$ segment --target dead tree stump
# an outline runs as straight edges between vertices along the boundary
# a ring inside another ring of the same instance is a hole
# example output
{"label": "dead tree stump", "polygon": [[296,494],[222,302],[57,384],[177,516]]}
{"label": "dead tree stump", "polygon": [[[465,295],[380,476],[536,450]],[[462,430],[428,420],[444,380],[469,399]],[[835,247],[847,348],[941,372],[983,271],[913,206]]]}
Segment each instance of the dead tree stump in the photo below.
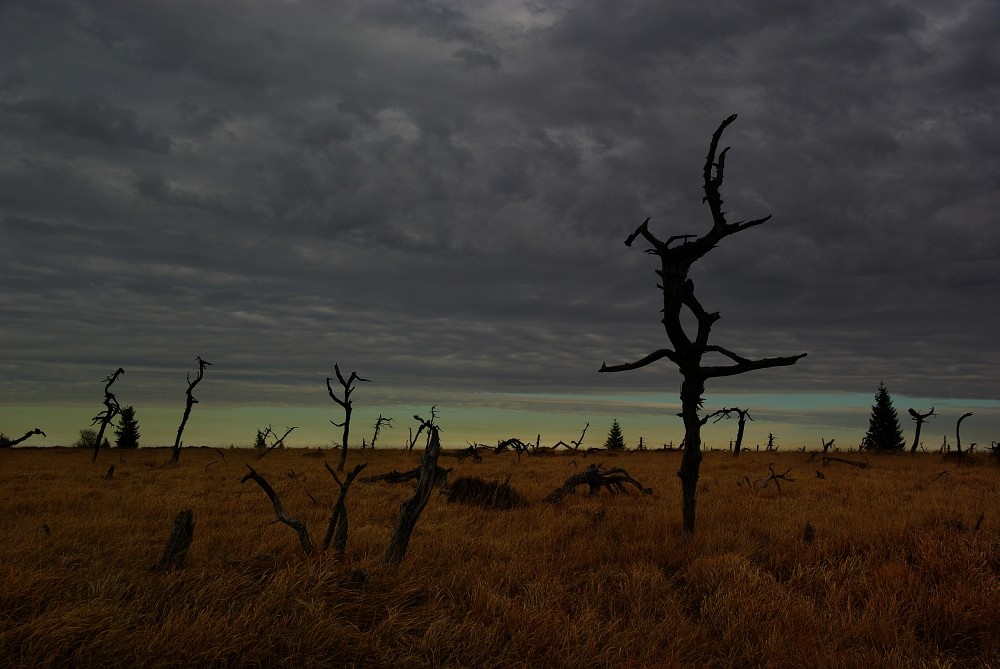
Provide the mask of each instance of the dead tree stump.
{"label": "dead tree stump", "polygon": [[182,567],[188,550],[193,540],[194,525],[193,518],[193,513],[191,509],[180,511],[173,521],[173,527],[166,544],[162,555],[158,563],[154,565],[153,570],[161,572],[170,570],[172,568],[178,569]]}
{"label": "dead tree stump", "polygon": [[385,554],[385,562],[399,565],[404,558],[413,529],[429,499],[434,485],[438,478],[437,471],[437,463],[440,451],[439,428],[431,422],[417,418],[429,432],[429,438],[421,464],[419,481],[412,497],[400,505],[400,511]]}

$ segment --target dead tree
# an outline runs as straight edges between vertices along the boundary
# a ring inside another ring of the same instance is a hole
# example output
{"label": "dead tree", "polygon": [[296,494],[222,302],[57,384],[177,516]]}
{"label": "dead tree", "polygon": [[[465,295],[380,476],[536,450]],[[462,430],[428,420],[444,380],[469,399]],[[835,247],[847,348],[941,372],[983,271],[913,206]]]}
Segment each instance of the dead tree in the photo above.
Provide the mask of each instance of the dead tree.
{"label": "dead tree", "polygon": [[822,451],[825,457],[828,454],[829,450],[833,445],[836,439],[832,439],[827,441],[821,437]]}
{"label": "dead tree", "polygon": [[97,414],[93,420],[92,424],[96,425],[100,422],[100,426],[94,447],[92,462],[96,462],[106,429],[115,417],[121,413],[121,408],[115,396],[110,390],[111,385],[126,371],[122,368],[119,368],[105,379],[105,397],[104,402],[105,410]]}
{"label": "dead tree", "polygon": [[766,478],[762,480],[760,487],[764,488],[773,481],[779,492],[781,491],[780,481],[795,482],[796,480],[787,476],[792,469],[787,469],[781,473],[776,473],[773,467],[773,463],[768,465],[770,474]]}
{"label": "dead tree", "polygon": [[346,548],[348,533],[348,521],[346,505],[346,497],[350,486],[359,473],[366,467],[368,463],[356,465],[343,482],[328,464],[324,462],[324,466],[338,484],[340,491],[336,502],[333,508],[327,530],[320,550],[326,551],[333,540],[335,552],[338,558],[343,558]]}
{"label": "dead tree", "polygon": [[[773,367],[792,365],[807,354],[771,358],[749,359],[719,345],[709,344],[711,329],[720,316],[719,312],[707,312],[695,295],[694,284],[688,275],[692,265],[729,236],[765,222],[771,217],[728,223],[720,190],[724,177],[727,148],[716,154],[722,133],[737,117],[733,115],[722,122],[712,137],[703,170],[704,201],[708,203],[713,221],[711,229],[701,236],[689,234],[671,236],[664,241],[649,232],[649,217],[626,239],[625,244],[630,247],[639,236],[652,246],[646,252],[659,258],[661,266],[657,273],[663,300],[662,322],[671,347],[659,349],[633,362],[610,366],[602,364],[600,372],[617,372],[637,369],[665,358],[677,365],[682,377],[680,395],[685,432],[683,456],[678,475],[681,480],[683,529],[687,533],[694,533],[698,477],[701,460],[701,428],[708,418],[699,415],[706,381],[713,378],[731,376]],[[694,317],[698,328],[692,338],[682,324],[682,311],[685,307]],[[704,354],[716,354],[728,359],[731,364],[713,365],[703,362]]]}
{"label": "dead tree", "polygon": [[957,421],[956,426],[956,445],[958,456],[957,456],[960,461],[964,454],[962,450],[960,435],[960,427],[962,422],[967,418],[974,414],[971,412],[967,412],[960,417]]}
{"label": "dead tree", "polygon": [[385,562],[399,565],[405,556],[413,529],[429,499],[437,476],[437,463],[440,451],[439,429],[432,421],[425,421],[418,416],[413,417],[421,423],[418,435],[421,429],[427,429],[429,434],[420,469],[420,477],[413,496],[402,503],[385,555]]}
{"label": "dead tree", "polygon": [[171,462],[178,462],[181,448],[182,448],[182,435],[194,404],[199,402],[193,397],[193,390],[202,379],[204,375],[205,367],[212,364],[196,356],[198,364],[198,371],[195,379],[192,381],[188,372],[187,377],[188,387],[186,391],[186,403],[181,423],[180,423],[172,450]]}
{"label": "dead tree", "polygon": [[285,512],[277,494],[267,481],[254,470],[251,466],[247,464],[248,473],[241,479],[241,483],[251,480],[255,481],[265,492],[272,504],[279,521],[293,529],[298,536],[300,544],[307,555],[311,555],[314,551],[314,546],[312,542],[305,523],[290,516]]}
{"label": "dead tree", "polygon": [[350,423],[353,407],[351,395],[355,389],[353,385],[355,381],[370,382],[369,380],[359,377],[356,372],[352,372],[346,380],[335,363],[335,374],[344,391],[343,399],[336,396],[331,385],[332,378],[326,377],[326,383],[330,397],[345,410],[345,420],[341,423],[331,422],[334,426],[343,428],[342,437],[341,452],[337,471],[343,471],[346,463],[347,452],[350,430]]}
{"label": "dead tree", "polygon": [[715,423],[724,418],[729,418],[732,412],[736,412],[738,416],[738,425],[737,434],[733,449],[733,457],[737,457],[740,454],[745,431],[745,427],[747,419],[754,420],[749,414],[749,409],[742,409],[735,407],[731,408],[724,408],[710,415],[709,418],[717,416]]}
{"label": "dead tree", "polygon": [[570,448],[575,451],[579,449],[583,442],[586,432],[589,427],[589,423],[588,421],[582,431],[580,438],[577,440],[571,440],[569,445],[561,440],[555,444],[552,448],[554,450],[560,446]]}
{"label": "dead tree", "polygon": [[21,437],[16,439],[12,439],[0,433],[0,448],[6,448],[15,446],[23,442],[34,435],[41,435],[44,437],[48,436],[43,431],[38,428],[35,428],[27,432]]}
{"label": "dead tree", "polygon": [[652,494],[652,489],[644,486],[630,475],[625,469],[620,467],[606,468],[601,465],[592,464],[584,471],[573,475],[566,479],[563,485],[556,489],[546,496],[545,501],[551,503],[556,503],[562,500],[566,495],[574,493],[578,486],[587,485],[590,496],[596,495],[602,487],[606,489],[612,494],[619,492],[626,492],[625,484],[632,485],[644,494]]}
{"label": "dead tree", "polygon": [[444,451],[441,454],[442,457],[453,457],[460,461],[464,460],[471,457],[475,463],[481,463],[483,459],[479,452],[476,444],[469,444],[467,448],[462,449],[450,452]]}
{"label": "dead tree", "polygon": [[926,419],[936,414],[933,406],[930,411],[922,414],[912,408],[908,408],[908,412],[916,423],[914,440],[910,450],[911,454],[915,454],[920,443],[919,439],[922,426]]}
{"label": "dead tree", "polygon": [[286,427],[286,432],[279,438],[269,424],[267,428],[264,432],[258,431],[258,444],[262,441],[266,444],[266,437],[269,435],[275,440],[271,445],[264,448],[257,459],[263,459],[268,453],[276,448],[284,448],[284,441],[291,432],[298,428],[295,426]]}
{"label": "dead tree", "polygon": [[164,547],[163,553],[158,563],[152,567],[154,571],[166,571],[172,568],[178,569],[182,567],[188,550],[193,540],[194,525],[193,518],[193,513],[191,509],[180,511],[173,521],[172,530]]}
{"label": "dead tree", "polygon": [[370,448],[374,449],[381,429],[383,426],[390,429],[394,426],[392,424],[393,418],[385,418],[380,413],[373,427],[374,431]]}

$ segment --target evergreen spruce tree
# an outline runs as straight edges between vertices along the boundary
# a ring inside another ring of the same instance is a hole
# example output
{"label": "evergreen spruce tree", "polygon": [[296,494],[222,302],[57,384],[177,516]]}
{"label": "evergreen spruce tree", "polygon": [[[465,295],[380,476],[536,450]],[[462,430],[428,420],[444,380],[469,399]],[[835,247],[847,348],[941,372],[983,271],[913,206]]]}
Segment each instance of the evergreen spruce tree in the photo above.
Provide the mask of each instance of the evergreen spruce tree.
{"label": "evergreen spruce tree", "polygon": [[603,447],[609,450],[625,450],[625,443],[620,426],[617,420],[615,419],[612,424],[607,438]]}
{"label": "evergreen spruce tree", "polygon": [[899,451],[906,447],[896,410],[893,406],[891,398],[883,383],[881,383],[875,396],[875,403],[872,407],[868,430],[862,443],[864,449],[880,451]]}
{"label": "evergreen spruce tree", "polygon": [[135,416],[135,411],[132,406],[128,406],[122,409],[120,416],[120,421],[115,431],[116,439],[116,446],[119,448],[137,448],[139,445],[139,425]]}

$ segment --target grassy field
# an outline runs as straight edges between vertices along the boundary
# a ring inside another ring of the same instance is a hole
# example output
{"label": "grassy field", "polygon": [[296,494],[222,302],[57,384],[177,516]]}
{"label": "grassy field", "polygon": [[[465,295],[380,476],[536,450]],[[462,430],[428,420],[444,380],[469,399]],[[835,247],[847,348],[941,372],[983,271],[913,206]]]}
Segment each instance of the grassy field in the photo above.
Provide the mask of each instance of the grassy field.
{"label": "grassy field", "polygon": [[[4,449],[0,456],[0,667],[243,667],[1000,667],[1000,469],[984,460],[961,468],[934,455],[874,457],[868,471],[833,462],[826,469],[803,453],[707,453],[702,469],[696,536],[685,539],[680,530],[679,453],[657,452],[543,457],[488,453],[481,464],[441,458],[453,481],[462,474],[506,480],[532,503],[528,507],[502,512],[448,503],[436,492],[416,527],[406,559],[399,568],[385,567],[382,559],[400,503],[413,486],[355,482],[348,497],[350,532],[345,560],[336,563],[331,553],[306,557],[292,529],[278,523],[265,493],[254,482],[240,483],[247,462],[270,481],[290,515],[306,521],[315,542],[320,543],[338,489],[319,459],[295,450],[274,451],[261,461],[253,451],[185,449],[178,465],[164,467],[169,450],[105,451],[93,466],[90,453],[69,449]],[[594,460],[623,467],[656,493],[588,496],[582,491],[552,506],[541,499]],[[153,573],[176,513],[193,509],[196,533],[184,569]],[[347,467],[367,461],[366,475],[415,467],[420,455],[396,451],[351,451]],[[796,480],[780,487],[751,485],[769,475],[768,465]],[[117,466],[112,480],[101,479],[111,463]]]}

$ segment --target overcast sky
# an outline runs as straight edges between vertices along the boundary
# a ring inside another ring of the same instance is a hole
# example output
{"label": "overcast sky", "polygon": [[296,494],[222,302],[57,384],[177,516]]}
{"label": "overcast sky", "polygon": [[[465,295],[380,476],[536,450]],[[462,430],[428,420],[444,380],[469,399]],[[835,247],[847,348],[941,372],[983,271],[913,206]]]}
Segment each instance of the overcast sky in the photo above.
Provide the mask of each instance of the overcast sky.
{"label": "overcast sky", "polygon": [[[980,444],[1000,437],[1000,246],[1000,2],[727,1],[649,2],[108,1],[4,0],[0,10],[0,429],[10,434],[58,420],[45,406],[100,408],[103,378],[121,366],[127,373],[115,386],[121,403],[180,412],[196,354],[213,363],[200,387],[198,411],[264,407],[243,429],[283,420],[280,408],[321,408],[317,431],[338,415],[323,383],[335,364],[372,380],[353,396],[366,411],[438,404],[447,436],[449,414],[470,421],[500,409],[559,415],[569,431],[545,436],[569,440],[588,419],[635,412],[681,436],[674,407],[680,377],[668,362],[625,374],[596,374],[602,363],[626,363],[665,345],[653,258],[622,242],[649,215],[656,235],[702,234],[712,222],[702,198],[701,172],[710,135],[728,114],[740,114],[722,140],[730,150],[723,193],[731,221],[773,215],[768,223],[726,239],[692,271],[702,304],[721,313],[712,340],[749,357],[809,353],[798,365],[709,382],[705,409],[760,399],[763,414],[808,429],[815,412],[801,407],[802,398],[860,397],[860,408],[810,427],[856,445],[867,424],[867,408],[881,380],[895,396],[939,406],[933,446],[966,409],[977,413],[962,426]],[[531,436],[543,427],[513,424],[506,436],[485,425],[461,439]]]}

